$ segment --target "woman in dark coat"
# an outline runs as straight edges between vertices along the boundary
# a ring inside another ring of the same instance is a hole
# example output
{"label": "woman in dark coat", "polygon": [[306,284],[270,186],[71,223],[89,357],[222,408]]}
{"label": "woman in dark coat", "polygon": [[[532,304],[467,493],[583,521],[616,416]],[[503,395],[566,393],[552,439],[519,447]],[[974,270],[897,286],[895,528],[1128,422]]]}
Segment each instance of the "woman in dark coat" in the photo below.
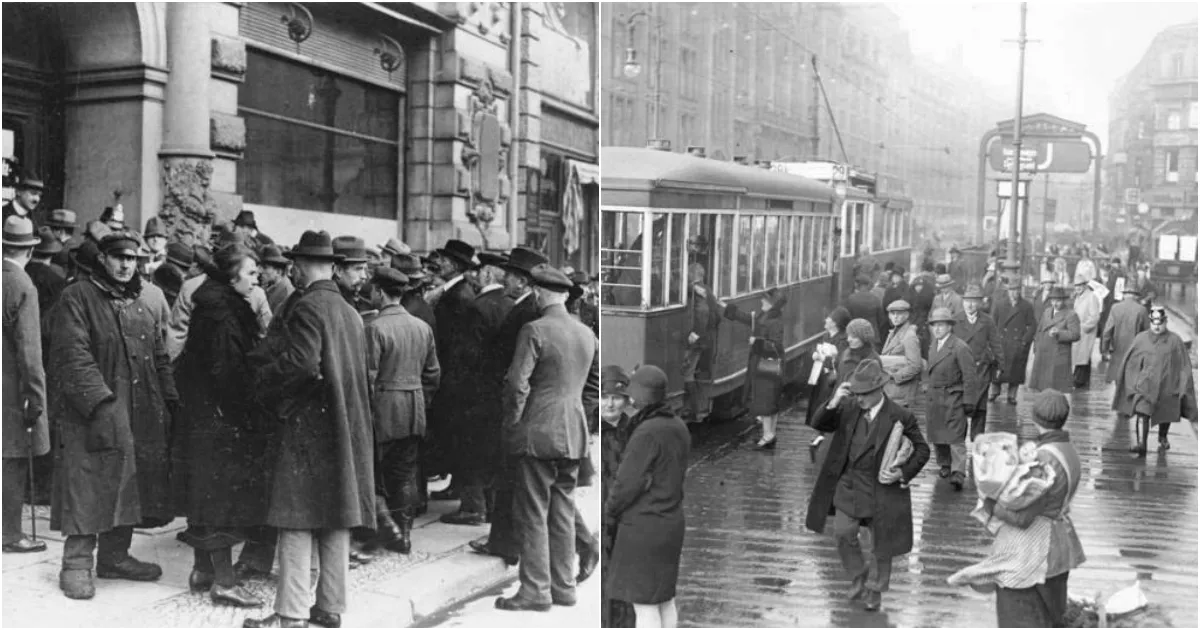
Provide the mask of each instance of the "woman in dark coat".
{"label": "woman in dark coat", "polygon": [[633,419],[631,433],[614,482],[608,489],[607,503],[604,508],[606,527],[618,526],[604,591],[608,598],[633,603],[639,627],[676,627],[677,614],[674,602],[685,529],[682,501],[690,447],[690,437],[686,425],[671,410],[666,401],[667,376],[656,366],[643,366],[632,376],[628,392],[633,404],[640,409]]}
{"label": "woman in dark coat", "polygon": [[246,538],[244,529],[264,524],[269,496],[269,468],[265,465],[268,437],[259,408],[254,401],[255,387],[248,356],[260,334],[258,320],[246,297],[257,283],[258,267],[252,251],[242,245],[232,245],[216,252],[208,278],[195,292],[191,327],[177,369],[182,406],[173,436],[174,485],[189,527],[181,538],[194,549],[194,567],[188,581],[193,590],[209,589],[213,600],[240,606],[259,606],[263,603],[237,584],[232,563],[232,547]]}
{"label": "woman in dark coat", "polygon": [[734,303],[727,306],[724,313],[726,318],[743,323],[751,327],[751,345],[743,394],[743,404],[762,422],[763,432],[757,446],[764,449],[774,448],[776,439],[775,430],[782,404],[782,372],[767,375],[761,368],[766,359],[780,359],[780,368],[785,354],[782,310],[786,303],[786,298],[780,295],[773,287],[763,298],[760,311],[752,314],[741,311]]}
{"label": "woman in dark coat", "polygon": [[[625,413],[628,405],[627,389],[630,379],[628,373],[619,366],[611,365],[603,368],[601,380],[601,450],[602,456],[601,489],[613,488],[628,438],[631,418]],[[633,608],[628,602],[612,599],[605,592],[601,612],[601,627],[634,627],[635,622]],[[607,581],[611,556],[616,536],[615,524],[605,524],[602,529],[602,582]],[[603,508],[607,506],[607,500],[602,494]]]}

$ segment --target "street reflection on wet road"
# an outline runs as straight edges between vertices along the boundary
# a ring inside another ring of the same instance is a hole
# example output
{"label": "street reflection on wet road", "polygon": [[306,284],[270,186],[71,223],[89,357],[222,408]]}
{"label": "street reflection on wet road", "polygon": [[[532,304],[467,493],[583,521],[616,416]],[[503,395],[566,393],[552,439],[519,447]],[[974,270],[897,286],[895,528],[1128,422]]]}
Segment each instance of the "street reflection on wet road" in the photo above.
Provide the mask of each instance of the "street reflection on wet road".
{"label": "street reflection on wet road", "polygon": [[[817,474],[807,446],[815,433],[803,424],[803,402],[782,420],[776,451],[755,451],[756,431],[734,439],[736,448],[714,448],[690,470],[685,495],[688,523],[679,586],[680,625],[694,627],[995,627],[994,596],[946,584],[948,575],[987,556],[992,538],[969,514],[977,499],[973,483],[959,493],[939,479],[933,462],[913,481],[914,551],[896,560],[891,586],[879,613],[867,613],[846,598],[848,586],[831,536],[814,534],[803,527],[807,504]],[[1186,421],[1172,426],[1170,451],[1136,461],[1130,453],[1132,423],[1118,421],[1109,409],[1114,386],[1103,382],[1104,366],[1093,369],[1092,389],[1071,394],[1072,412],[1067,428],[1084,461],[1084,473],[1071,512],[1088,561],[1070,575],[1070,592],[1075,596],[1110,594],[1140,578],[1150,601],[1163,605],[1174,627],[1197,627],[1197,443],[1195,429]],[[1038,433],[1029,419],[1029,395],[1022,390],[1019,406],[990,405],[989,429],[1017,433],[1025,441]],[[916,412],[924,428],[923,409]]]}

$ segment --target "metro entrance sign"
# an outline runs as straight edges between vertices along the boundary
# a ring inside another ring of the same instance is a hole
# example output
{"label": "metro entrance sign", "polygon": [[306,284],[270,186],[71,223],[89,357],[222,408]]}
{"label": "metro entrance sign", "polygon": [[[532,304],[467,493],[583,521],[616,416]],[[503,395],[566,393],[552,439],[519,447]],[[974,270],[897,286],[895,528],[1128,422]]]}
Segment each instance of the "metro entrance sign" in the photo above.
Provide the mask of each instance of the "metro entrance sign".
{"label": "metro entrance sign", "polygon": [[[1038,153],[1037,149],[1026,149],[1022,148],[1020,156],[1020,172],[1035,173],[1038,169],[1037,159]],[[1011,173],[1013,169],[1013,163],[1014,151],[1013,147],[1003,147],[1003,156],[1002,171],[1006,173]]]}
{"label": "metro entrance sign", "polygon": [[[1031,151],[1034,155],[1033,160],[1036,164],[1036,169],[1031,169],[1027,166],[1022,166],[1022,172],[1055,173],[1085,173],[1091,168],[1093,152],[1088,143],[1083,141],[1058,138],[1051,140],[1047,139],[1027,138],[1023,140],[1022,163],[1028,163]],[[993,170],[1011,173],[1013,149],[1011,145],[1011,136],[1001,136],[1000,141],[990,144],[988,155],[988,164]]]}

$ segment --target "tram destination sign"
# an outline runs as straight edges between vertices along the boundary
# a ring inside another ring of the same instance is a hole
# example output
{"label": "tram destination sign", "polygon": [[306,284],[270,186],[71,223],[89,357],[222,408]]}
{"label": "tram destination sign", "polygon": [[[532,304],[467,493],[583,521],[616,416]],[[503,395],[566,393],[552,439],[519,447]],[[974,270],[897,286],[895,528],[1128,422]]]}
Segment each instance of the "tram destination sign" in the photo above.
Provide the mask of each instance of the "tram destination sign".
{"label": "tram destination sign", "polygon": [[[1033,138],[1023,142],[1021,153],[1020,168],[1021,172],[1056,173],[1084,173],[1090,171],[1092,160],[1091,146],[1083,140],[1054,140]],[[1004,137],[991,144],[988,157],[989,166],[995,171],[1004,172],[1012,172],[1013,150],[1010,137]]]}

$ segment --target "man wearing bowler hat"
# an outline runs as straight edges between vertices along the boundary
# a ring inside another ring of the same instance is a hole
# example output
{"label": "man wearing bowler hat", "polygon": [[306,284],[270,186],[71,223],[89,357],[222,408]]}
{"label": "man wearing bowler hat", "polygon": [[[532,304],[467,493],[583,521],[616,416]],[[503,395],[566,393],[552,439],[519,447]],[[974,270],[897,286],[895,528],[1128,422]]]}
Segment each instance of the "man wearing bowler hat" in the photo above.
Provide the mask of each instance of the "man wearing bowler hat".
{"label": "man wearing bowler hat", "polygon": [[279,313],[284,303],[293,292],[295,288],[287,276],[287,272],[290,262],[282,253],[279,247],[273,244],[263,246],[259,252],[261,274],[260,279],[262,288],[266,293],[267,299],[272,313]]}
{"label": "man wearing bowler hat", "polygon": [[233,223],[233,231],[244,238],[249,246],[256,251],[267,245],[275,245],[274,241],[268,235],[259,232],[254,213],[248,210],[243,210],[238,214]]}
{"label": "man wearing bowler hat", "polygon": [[[137,270],[139,241],[128,234],[110,234],[101,241],[99,261],[89,281],[69,284],[63,292],[51,324],[50,414],[62,431],[55,449],[55,484],[50,527],[66,536],[59,587],[71,599],[89,599],[94,596],[93,567],[98,577],[148,581],[158,580],[162,572],[158,565],[138,560],[129,555],[134,526],[158,526],[177,515],[170,487],[167,427],[179,401],[158,320],[145,298]],[[92,557],[98,543],[98,557]]]}
{"label": "man wearing bowler hat", "polygon": [[470,342],[476,349],[478,358],[473,367],[474,374],[470,408],[461,420],[457,431],[460,441],[456,456],[460,458],[461,466],[456,470],[457,486],[461,499],[459,511],[442,515],[441,522],[465,525],[483,525],[491,511],[491,482],[499,468],[499,445],[501,418],[495,412],[495,404],[502,392],[501,382],[494,367],[496,360],[489,355],[493,352],[495,339],[513,305],[513,299],[507,295],[503,284],[505,273],[502,267],[509,261],[506,256],[484,252],[477,255],[480,263],[477,275],[481,287],[473,303],[473,318]]}
{"label": "man wearing bowler hat", "polygon": [[[876,611],[881,607],[881,594],[889,588],[893,557],[910,553],[913,541],[913,522],[909,484],[929,459],[929,448],[913,413],[892,402],[882,391],[890,379],[877,360],[866,360],[859,365],[848,380],[840,385],[830,400],[820,406],[813,418],[813,426],[820,431],[835,433],[810,498],[806,520],[807,528],[818,533],[824,532],[830,516],[840,558],[851,584],[848,594],[851,600],[862,600],[865,610]],[[888,461],[892,430],[899,424],[903,435],[913,447],[908,459],[897,466]],[[868,549],[859,545],[860,528],[868,528],[872,542]]]}
{"label": "man wearing bowler hat", "polygon": [[[374,449],[365,334],[361,317],[346,302],[333,278],[333,265],[339,258],[327,233],[308,231],[288,254],[306,285],[282,316],[280,349],[255,369],[263,402],[282,422],[276,438],[278,454],[273,473],[266,525],[278,528],[279,581],[274,614],[264,619],[246,619],[245,627],[298,627],[306,620],[327,627],[338,627],[346,607],[346,588],[351,528],[375,529]],[[310,571],[315,545],[320,569],[315,605],[310,606]]]}
{"label": "man wearing bowler hat", "polygon": [[534,268],[532,275],[541,316],[520,329],[514,357],[506,373],[503,400],[503,442],[508,456],[514,459],[515,481],[513,512],[515,528],[520,534],[520,589],[514,597],[496,599],[496,607],[505,610],[549,610],[552,604],[572,606],[576,600],[571,549],[574,543],[576,510],[573,498],[580,462],[589,446],[585,399],[598,399],[598,339],[566,311],[564,304],[572,283],[564,273],[545,265]]}
{"label": "man wearing bowler hat", "polygon": [[7,220],[10,216],[16,216],[28,219],[32,222],[34,221],[34,213],[39,207],[44,190],[44,183],[39,179],[26,174],[15,183],[15,195],[13,199],[3,205],[3,219]]}
{"label": "man wearing bowler hat", "polygon": [[361,296],[360,290],[367,279],[368,272],[367,268],[368,258],[364,240],[354,236],[339,236],[333,240],[333,249],[340,258],[335,264],[334,271],[334,279],[345,300],[361,314],[373,310],[373,306]]}
{"label": "man wearing bowler hat", "polygon": [[29,458],[47,454],[50,446],[46,413],[47,403],[39,302],[37,290],[24,269],[40,239],[34,232],[32,221],[14,214],[3,221],[3,241],[3,375],[3,552],[8,553],[25,553],[46,551],[46,542],[27,538],[23,533],[21,525],[22,509],[29,473]]}

